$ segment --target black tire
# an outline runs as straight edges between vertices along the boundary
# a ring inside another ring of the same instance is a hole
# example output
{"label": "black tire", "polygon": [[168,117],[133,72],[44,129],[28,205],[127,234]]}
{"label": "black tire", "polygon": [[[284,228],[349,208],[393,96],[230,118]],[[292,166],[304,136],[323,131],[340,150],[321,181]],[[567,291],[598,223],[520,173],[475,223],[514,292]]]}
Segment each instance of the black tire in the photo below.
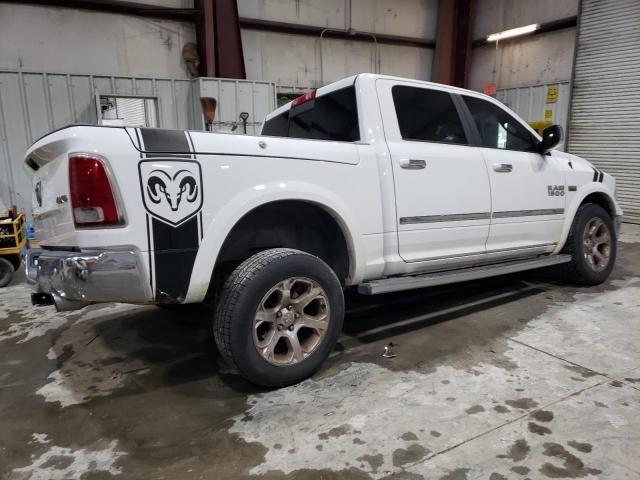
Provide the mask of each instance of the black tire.
{"label": "black tire", "polygon": [[[254,384],[270,387],[282,387],[297,383],[311,376],[318,370],[334,348],[342,329],[344,313],[344,299],[341,284],[332,269],[320,259],[312,255],[292,249],[276,248],[257,253],[239,265],[227,279],[222,290],[214,321],[214,337],[219,350],[227,362],[238,370],[243,377]],[[308,355],[296,364],[284,366],[275,365],[266,360],[259,352],[254,340],[254,321],[259,306],[269,291],[280,282],[293,277],[302,277],[310,279],[322,288],[328,302],[329,314],[325,335]]]}
{"label": "black tire", "polygon": [[[572,261],[562,266],[562,272],[566,280],[577,285],[590,286],[601,284],[607,279],[614,267],[617,253],[617,235],[613,220],[606,210],[596,204],[588,203],[580,206],[576,214],[569,234],[562,253],[572,255]],[[595,219],[600,219],[607,227],[610,235],[609,258],[606,267],[598,271],[591,266],[585,254],[586,248],[583,236],[588,223]]]}
{"label": "black tire", "polygon": [[3,258],[5,258],[13,265],[14,271],[15,273],[19,270],[22,263],[20,256],[18,254],[14,254],[12,255],[8,255]]}
{"label": "black tire", "polygon": [[7,286],[10,282],[13,276],[14,272],[14,268],[11,262],[4,258],[0,257],[0,288]]}

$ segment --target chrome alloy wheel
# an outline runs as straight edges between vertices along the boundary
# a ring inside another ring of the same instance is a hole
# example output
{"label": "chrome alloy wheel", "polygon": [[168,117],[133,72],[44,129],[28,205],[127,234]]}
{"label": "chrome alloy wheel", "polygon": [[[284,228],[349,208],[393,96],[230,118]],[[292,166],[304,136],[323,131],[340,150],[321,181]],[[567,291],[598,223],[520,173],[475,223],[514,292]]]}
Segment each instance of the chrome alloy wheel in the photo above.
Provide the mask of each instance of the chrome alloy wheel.
{"label": "chrome alloy wheel", "polygon": [[270,363],[279,366],[291,366],[301,362],[315,351],[326,335],[330,319],[330,307],[327,294],[317,282],[308,278],[300,277],[292,277],[278,283],[263,297],[256,311],[253,332],[254,343],[261,356]]}
{"label": "chrome alloy wheel", "polygon": [[608,227],[600,218],[596,217],[587,222],[583,235],[584,256],[587,263],[592,270],[598,272],[602,271],[607,268],[610,260],[611,248],[611,235]]}

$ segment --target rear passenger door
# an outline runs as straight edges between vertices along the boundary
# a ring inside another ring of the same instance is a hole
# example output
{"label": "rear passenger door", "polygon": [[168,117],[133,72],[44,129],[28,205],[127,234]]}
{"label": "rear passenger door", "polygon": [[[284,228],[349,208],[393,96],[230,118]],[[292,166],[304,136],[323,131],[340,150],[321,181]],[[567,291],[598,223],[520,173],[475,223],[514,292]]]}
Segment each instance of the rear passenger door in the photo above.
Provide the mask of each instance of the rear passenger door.
{"label": "rear passenger door", "polygon": [[467,107],[479,138],[481,152],[487,167],[491,186],[492,220],[487,246],[487,252],[504,250],[527,249],[533,254],[551,250],[559,240],[564,222],[565,186],[563,166],[553,154],[543,155],[536,151],[537,140],[528,128],[498,103],[487,99],[464,95],[462,99]]}
{"label": "rear passenger door", "polygon": [[490,216],[490,189],[485,163],[478,148],[470,146],[463,124],[452,97],[447,91],[422,84],[380,79],[376,82],[383,118],[385,135],[392,165],[397,211],[399,254],[407,262],[440,260],[444,263],[463,261],[470,256],[483,254],[489,230]]}

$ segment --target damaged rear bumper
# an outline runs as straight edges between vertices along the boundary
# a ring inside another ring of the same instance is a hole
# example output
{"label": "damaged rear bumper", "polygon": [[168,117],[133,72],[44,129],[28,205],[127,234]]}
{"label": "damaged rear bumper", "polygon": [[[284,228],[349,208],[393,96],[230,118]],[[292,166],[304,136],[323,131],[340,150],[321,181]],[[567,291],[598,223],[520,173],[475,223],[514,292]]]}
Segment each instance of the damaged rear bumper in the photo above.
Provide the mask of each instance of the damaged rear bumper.
{"label": "damaged rear bumper", "polygon": [[43,250],[30,250],[25,258],[27,281],[35,286],[36,293],[32,294],[32,303],[37,304],[54,304],[58,311],[76,310],[93,303],[114,302],[137,303],[149,303],[154,300],[141,253],[131,250],[78,252]]}

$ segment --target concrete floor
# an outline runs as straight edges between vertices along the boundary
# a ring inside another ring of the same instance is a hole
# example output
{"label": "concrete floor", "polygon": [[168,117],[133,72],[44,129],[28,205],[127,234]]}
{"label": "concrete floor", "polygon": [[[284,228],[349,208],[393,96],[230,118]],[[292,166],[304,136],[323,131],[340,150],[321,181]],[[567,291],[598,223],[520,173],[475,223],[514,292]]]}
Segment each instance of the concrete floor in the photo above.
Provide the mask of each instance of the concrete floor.
{"label": "concrete floor", "polygon": [[[607,285],[582,290],[553,282],[548,273],[537,272],[442,288],[370,298],[349,295],[345,330],[338,347],[324,369],[312,379],[294,387],[273,391],[255,389],[227,370],[219,359],[209,335],[208,315],[196,309],[174,314],[153,307],[97,306],[64,315],[29,305],[27,288],[18,277],[13,285],[0,291],[0,478],[53,480],[65,478],[190,479],[470,479],[581,478],[640,479],[640,228],[625,225],[617,266]],[[396,358],[382,358],[383,347],[393,341]]]}

